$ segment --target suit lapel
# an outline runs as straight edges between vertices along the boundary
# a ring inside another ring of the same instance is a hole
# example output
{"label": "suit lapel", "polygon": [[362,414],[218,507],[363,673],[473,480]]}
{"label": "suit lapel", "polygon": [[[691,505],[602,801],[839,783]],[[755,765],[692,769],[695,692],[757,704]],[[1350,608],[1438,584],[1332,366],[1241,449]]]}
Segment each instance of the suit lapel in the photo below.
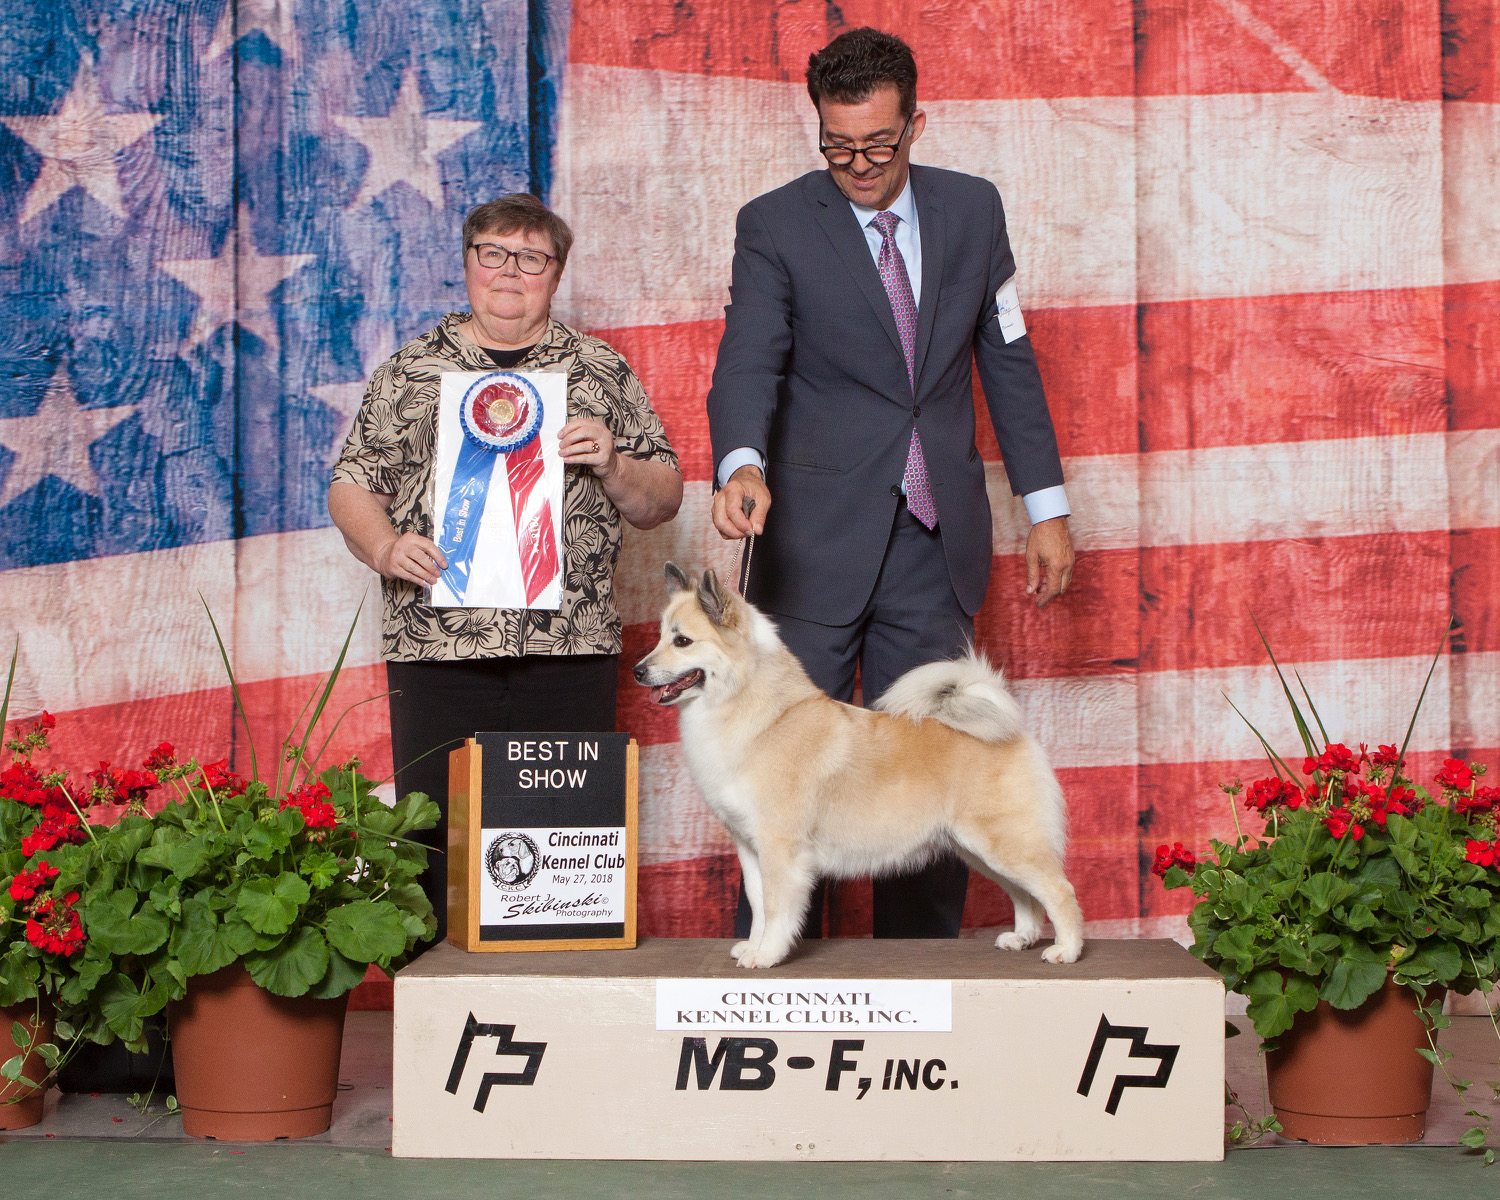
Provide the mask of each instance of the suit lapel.
{"label": "suit lapel", "polygon": [[923,364],[932,333],[940,288],[945,249],[945,213],[928,182],[921,167],[913,165],[910,171],[921,241],[922,285],[914,359],[916,382],[920,385]]}
{"label": "suit lapel", "polygon": [[889,300],[863,231],[847,200],[823,170],[814,195],[814,207],[821,226],[872,308],[898,354],[898,361],[904,363],[904,352]]}

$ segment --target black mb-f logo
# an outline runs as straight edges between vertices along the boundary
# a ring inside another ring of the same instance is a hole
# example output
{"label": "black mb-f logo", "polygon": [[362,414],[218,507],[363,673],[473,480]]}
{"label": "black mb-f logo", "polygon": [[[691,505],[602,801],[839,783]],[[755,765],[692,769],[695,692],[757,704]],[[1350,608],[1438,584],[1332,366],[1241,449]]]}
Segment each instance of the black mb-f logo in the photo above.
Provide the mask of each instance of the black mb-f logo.
{"label": "black mb-f logo", "polygon": [[471,1012],[468,1016],[444,1090],[456,1095],[475,1037],[493,1037],[498,1039],[495,1051],[497,1056],[525,1057],[527,1061],[521,1070],[512,1072],[487,1072],[482,1075],[473,1107],[478,1112],[484,1112],[492,1087],[499,1085],[531,1086],[535,1081],[547,1044],[540,1042],[519,1042],[513,1040],[515,1028],[513,1024],[479,1023]]}
{"label": "black mb-f logo", "polygon": [[1115,1116],[1124,1090],[1131,1087],[1148,1088],[1166,1088],[1180,1045],[1153,1045],[1146,1042],[1148,1027],[1113,1026],[1102,1014],[1077,1090],[1078,1094],[1088,1097],[1107,1042],[1112,1039],[1128,1040],[1132,1043],[1127,1055],[1132,1058],[1155,1059],[1159,1063],[1154,1075],[1116,1075],[1104,1110]]}

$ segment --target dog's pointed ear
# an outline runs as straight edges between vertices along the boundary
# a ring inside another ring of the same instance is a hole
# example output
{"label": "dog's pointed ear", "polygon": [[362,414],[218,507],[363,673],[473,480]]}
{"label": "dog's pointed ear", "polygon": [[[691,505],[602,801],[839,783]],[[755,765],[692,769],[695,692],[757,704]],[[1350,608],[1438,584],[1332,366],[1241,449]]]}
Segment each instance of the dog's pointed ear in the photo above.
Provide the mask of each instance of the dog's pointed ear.
{"label": "dog's pointed ear", "polygon": [[731,600],[730,596],[718,579],[714,571],[710,569],[705,571],[697,589],[697,599],[705,614],[716,625],[723,625]]}
{"label": "dog's pointed ear", "polygon": [[670,594],[674,595],[679,592],[690,590],[692,585],[685,573],[673,562],[669,561],[664,566],[664,573]]}

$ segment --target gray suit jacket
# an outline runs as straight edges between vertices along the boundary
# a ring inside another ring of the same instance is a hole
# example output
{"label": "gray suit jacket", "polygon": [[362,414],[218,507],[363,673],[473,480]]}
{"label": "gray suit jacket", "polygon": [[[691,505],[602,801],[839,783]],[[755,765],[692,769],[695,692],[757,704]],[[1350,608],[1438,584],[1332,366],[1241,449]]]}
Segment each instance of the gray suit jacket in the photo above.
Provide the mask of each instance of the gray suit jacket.
{"label": "gray suit jacket", "polygon": [[920,226],[922,277],[913,395],[892,310],[859,222],[827,171],[814,171],[745,205],[738,216],[730,302],[707,404],[714,462],[740,446],[762,452],[773,503],[753,557],[748,597],[770,612],[835,626],[856,620],[872,593],[892,525],[913,426],[920,432],[954,592],[971,615],[983,602],[990,572],[992,520],[975,436],[971,365],[975,361],[1011,484],[1017,495],[1061,484],[1063,478],[1056,440],[1029,337],[1006,344],[998,326],[995,294],[1015,271],[999,191],[986,179],[915,165],[910,174]]}

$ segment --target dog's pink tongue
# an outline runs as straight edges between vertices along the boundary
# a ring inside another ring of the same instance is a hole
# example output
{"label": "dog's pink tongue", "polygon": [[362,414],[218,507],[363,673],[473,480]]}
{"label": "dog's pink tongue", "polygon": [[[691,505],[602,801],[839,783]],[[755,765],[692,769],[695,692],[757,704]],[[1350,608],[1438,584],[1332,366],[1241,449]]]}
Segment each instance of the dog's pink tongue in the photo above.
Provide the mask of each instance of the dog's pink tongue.
{"label": "dog's pink tongue", "polygon": [[662,685],[658,685],[650,687],[650,695],[653,703],[660,703],[666,688]]}

